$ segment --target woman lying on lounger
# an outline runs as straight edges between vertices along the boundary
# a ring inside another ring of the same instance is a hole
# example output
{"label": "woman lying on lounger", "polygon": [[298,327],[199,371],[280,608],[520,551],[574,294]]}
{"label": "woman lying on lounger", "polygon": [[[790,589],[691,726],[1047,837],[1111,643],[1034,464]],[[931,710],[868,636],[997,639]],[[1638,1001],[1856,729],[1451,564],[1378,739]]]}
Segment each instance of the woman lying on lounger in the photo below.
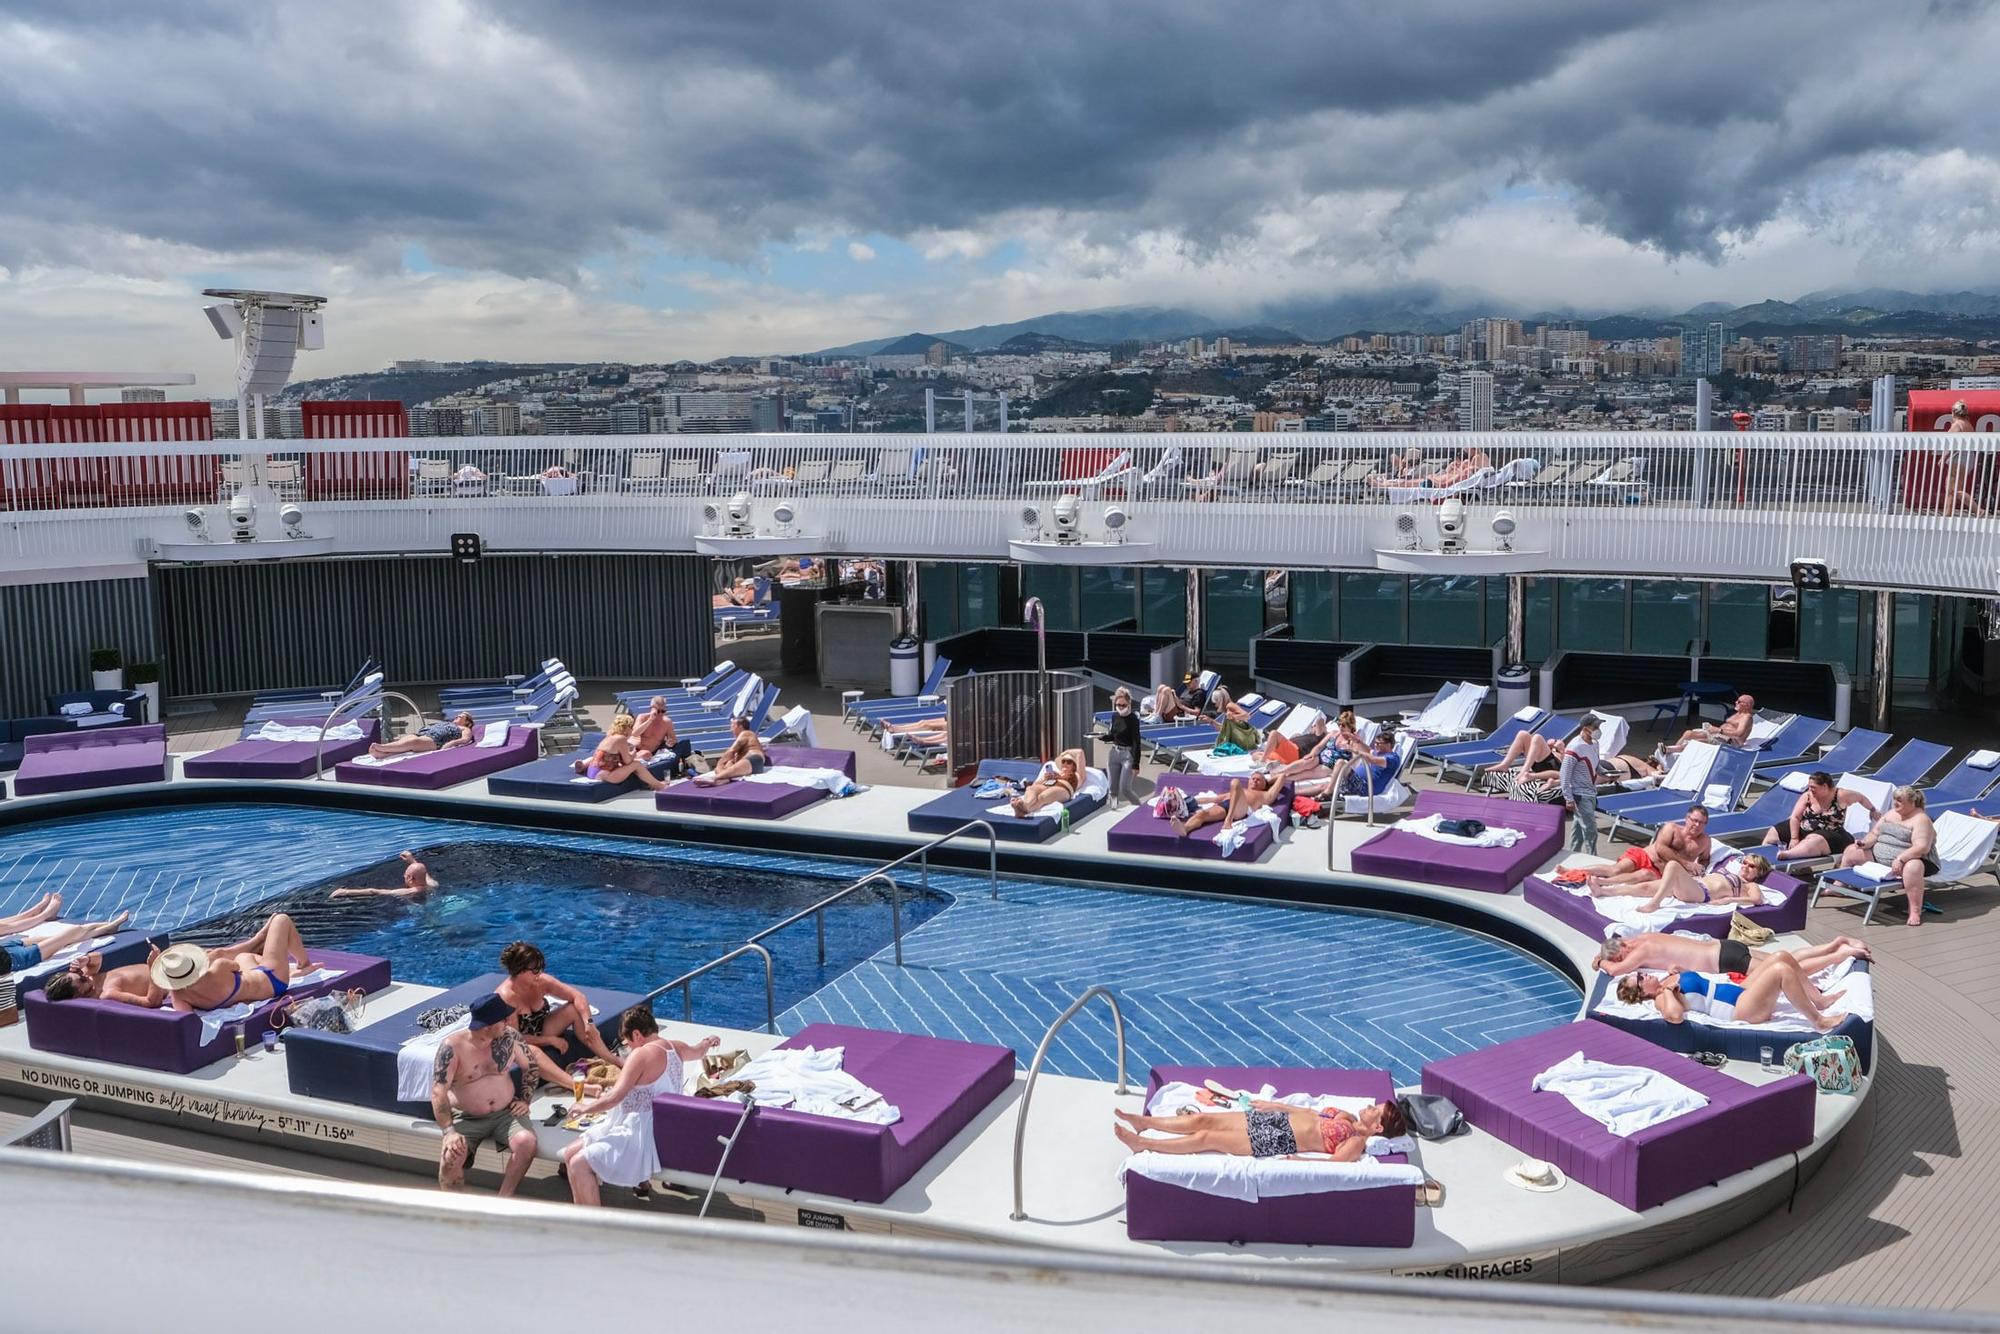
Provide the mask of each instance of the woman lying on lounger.
{"label": "woman lying on lounger", "polygon": [[1639,912],[1653,912],[1669,901],[1695,904],[1760,905],[1764,902],[1761,884],[1772,868],[1769,861],[1760,854],[1743,856],[1736,871],[1718,868],[1698,878],[1679,863],[1668,863],[1662,867],[1657,889],[1639,907]]}
{"label": "woman lying on lounger", "polygon": [[[1475,777],[1483,771],[1490,778],[1498,775],[1520,782],[1539,775],[1553,776],[1559,771],[1562,759],[1568,753],[1566,745],[1532,732],[1522,732],[1513,739],[1506,753],[1491,765],[1475,766]],[[1603,757],[1596,765],[1599,782],[1620,782],[1641,778],[1660,776],[1664,770],[1649,761],[1633,755]]]}
{"label": "woman lying on lounger", "polygon": [[8,916],[0,916],[0,936],[10,935],[57,919],[60,915],[62,896],[58,893],[48,893],[35,904],[19,913]]}
{"label": "woman lying on lounger", "polygon": [[1438,472],[1427,476],[1403,477],[1372,476],[1369,481],[1372,486],[1387,488],[1412,488],[1417,489],[1448,488],[1492,466],[1490,457],[1476,446],[1468,445],[1460,447],[1459,456]]}
{"label": "woman lying on lounger", "polygon": [[34,967],[72,947],[100,936],[118,932],[129,919],[129,912],[121,912],[112,918],[94,922],[75,924],[46,920],[23,928],[17,933],[0,933],[0,976]]}
{"label": "woman lying on lounger", "polygon": [[1626,976],[1617,983],[1616,996],[1623,1003],[1636,1005],[1650,1002],[1669,1023],[1680,1024],[1689,1013],[1706,1014],[1718,1020],[1760,1024],[1771,1020],[1781,993],[1813,1027],[1825,1032],[1837,1026],[1840,1016],[1827,1013],[1827,1006],[1844,993],[1823,993],[1814,986],[1796,958],[1783,951],[1776,951],[1739,981],[1738,975],[1674,970],[1663,975]]}
{"label": "woman lying on lounger", "polygon": [[[1265,1158],[1319,1152],[1343,1162],[1358,1162],[1365,1154],[1368,1137],[1377,1136],[1393,1139],[1406,1134],[1407,1126],[1400,1110],[1392,1101],[1374,1104],[1354,1115],[1333,1107],[1317,1111],[1277,1102],[1253,1101],[1248,1111],[1197,1113],[1172,1116],[1151,1116],[1117,1111],[1116,1135],[1131,1151],[1177,1154],[1218,1153]],[[1167,1132],[1172,1138],[1153,1138],[1141,1134],[1148,1129]]]}
{"label": "woman lying on lounger", "polygon": [[1071,749],[1061,753],[1056,760],[1045,766],[1039,776],[1017,797],[1011,800],[1010,805],[1016,816],[1025,816],[1051,804],[1065,804],[1075,797],[1083,781],[1087,766],[1081,749]]}
{"label": "woman lying on lounger", "polygon": [[747,718],[739,715],[731,720],[733,739],[730,746],[707,773],[697,776],[693,781],[700,785],[715,785],[762,773],[770,766],[762,743]]}
{"label": "woman lying on lounger", "polygon": [[637,720],[630,713],[614,716],[608,733],[588,759],[575,761],[573,768],[578,774],[608,784],[617,784],[635,776],[644,785],[658,791],[667,784],[652,774],[648,767],[639,757],[632,735]]}
{"label": "woman lying on lounger", "polygon": [[474,722],[470,712],[460,712],[453,719],[432,724],[419,731],[387,743],[370,743],[370,754],[376,758],[446,749],[471,743],[474,738]]}

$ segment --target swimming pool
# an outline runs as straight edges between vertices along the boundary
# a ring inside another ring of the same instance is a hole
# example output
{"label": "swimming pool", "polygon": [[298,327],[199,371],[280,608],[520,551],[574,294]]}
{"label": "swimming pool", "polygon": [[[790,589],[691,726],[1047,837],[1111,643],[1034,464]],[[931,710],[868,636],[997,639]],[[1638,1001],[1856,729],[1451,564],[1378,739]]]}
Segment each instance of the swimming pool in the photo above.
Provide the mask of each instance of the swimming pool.
{"label": "swimming pool", "polygon": [[[1570,979],[1522,950],[1462,928],[1405,916],[1006,878],[991,898],[984,878],[933,870],[934,900],[906,902],[905,967],[889,958],[887,909],[868,902],[829,915],[829,963],[817,968],[810,924],[771,941],[781,974],[781,1031],[827,1020],[1002,1043],[1028,1058],[1052,1018],[1085,986],[1109,985],[1125,1010],[1133,1072],[1157,1062],[1382,1067],[1413,1084],[1424,1062],[1570,1021],[1581,999]],[[39,821],[0,833],[0,913],[60,888],[73,915],[129,907],[149,930],[200,929],[205,940],[283,904],[299,913],[309,942],[387,954],[402,978],[444,985],[493,968],[497,943],[532,934],[560,976],[642,992],[857,877],[861,868],[846,861],[387,814],[246,803],[220,803]],[[325,904],[331,883],[393,884],[389,860],[403,847],[423,848],[445,887],[432,902],[415,906]],[[1063,1030],[1049,1056],[1052,1072],[1110,1078],[1116,1061],[1109,1015],[1096,1006]],[[748,969],[697,984],[695,1018],[733,1028],[762,1026],[761,981]]]}

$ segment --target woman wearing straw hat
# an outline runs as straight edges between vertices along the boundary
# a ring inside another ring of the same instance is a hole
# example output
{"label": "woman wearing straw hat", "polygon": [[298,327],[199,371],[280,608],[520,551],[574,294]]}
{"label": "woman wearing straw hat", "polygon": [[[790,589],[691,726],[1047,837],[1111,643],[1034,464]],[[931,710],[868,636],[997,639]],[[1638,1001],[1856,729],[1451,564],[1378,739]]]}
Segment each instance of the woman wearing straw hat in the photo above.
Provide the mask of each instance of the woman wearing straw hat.
{"label": "woman wearing straw hat", "polygon": [[285,913],[274,914],[259,935],[259,948],[236,954],[214,953],[192,944],[175,944],[153,956],[148,969],[154,983],[167,992],[176,1011],[208,1011],[246,1002],[259,1003],[282,998],[290,989],[293,979],[314,969],[292,919]]}

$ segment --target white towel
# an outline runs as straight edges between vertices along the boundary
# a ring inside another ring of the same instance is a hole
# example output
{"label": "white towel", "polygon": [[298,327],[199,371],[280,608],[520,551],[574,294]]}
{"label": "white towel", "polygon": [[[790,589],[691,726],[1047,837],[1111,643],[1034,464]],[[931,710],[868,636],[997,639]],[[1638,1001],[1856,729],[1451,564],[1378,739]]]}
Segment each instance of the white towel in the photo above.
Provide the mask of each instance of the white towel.
{"label": "white towel", "polygon": [[1214,841],[1225,857],[1233,854],[1250,835],[1252,822],[1263,824],[1275,834],[1282,828],[1278,815],[1269,806],[1254,811],[1223,830]]}
{"label": "white towel", "polygon": [[421,1033],[400,1045],[397,1054],[398,1099],[404,1101],[427,1101],[431,1095],[437,1052],[445,1037],[452,1033],[464,1030],[469,1026],[469,1014],[449,1026],[436,1032]]}
{"label": "white towel", "polygon": [[1717,747],[1710,743],[1697,741],[1688,743],[1676,757],[1674,762],[1659,783],[1662,788],[1683,792],[1699,791],[1707,785],[1708,774],[1718,755]]}
{"label": "white towel", "polygon": [[401,752],[383,756],[377,756],[370,754],[356,756],[352,762],[373,767],[384,767],[405,761],[417,754],[431,752]]}
{"label": "white towel", "polygon": [[1624,1066],[1588,1059],[1579,1051],[1533,1078],[1532,1089],[1559,1093],[1581,1112],[1599,1122],[1611,1133],[1622,1138],[1706,1107],[1709,1099],[1656,1070],[1635,1066]]}
{"label": "white towel", "polygon": [[779,1107],[803,1113],[887,1125],[901,1120],[900,1110],[882,1099],[881,1095],[843,1070],[844,1047],[817,1049],[808,1047],[801,1049],[773,1049],[757,1057],[730,1077],[754,1083],[753,1099],[760,1106]]}
{"label": "white towel", "polygon": [[1468,837],[1441,832],[1437,827],[1439,819],[1450,818],[1433,814],[1420,817],[1408,817],[1397,822],[1392,828],[1415,834],[1438,842],[1460,847],[1509,848],[1526,837],[1525,833],[1515,829],[1489,827],[1476,836]]}
{"label": "white towel", "polygon": [[1221,1153],[1173,1154],[1142,1152],[1130,1156],[1120,1165],[1120,1181],[1126,1172],[1211,1195],[1248,1202],[1269,1198],[1391,1186],[1415,1188],[1424,1182],[1424,1171],[1415,1164],[1392,1164],[1370,1159],[1344,1163],[1322,1156],[1257,1158]]}
{"label": "white towel", "polygon": [[2000,826],[1990,821],[1959,812],[1945,812],[1936,817],[1934,855],[1941,866],[1937,880],[1954,881],[1963,879],[1981,866],[1992,851]]}
{"label": "white towel", "polygon": [[509,723],[504,720],[484,724],[478,739],[474,744],[476,748],[496,748],[505,744],[508,736]]}
{"label": "white towel", "polygon": [[1728,784],[1712,784],[1704,787],[1702,795],[1702,803],[1707,809],[1717,812],[1726,812],[1733,807],[1735,794]]}
{"label": "white towel", "polygon": [[1973,752],[1968,756],[1966,762],[1969,767],[1981,769],[1990,769],[2000,762],[2000,750],[1982,749]]}
{"label": "white towel", "polygon": [[1779,786],[1788,791],[1795,792],[1802,792],[1806,790],[1810,779],[1810,774],[1808,770],[1800,769],[1786,774],[1780,781]]}
{"label": "white towel", "polygon": [[[292,726],[267,721],[251,740],[287,743],[315,743],[322,739],[320,728],[312,726]],[[345,742],[363,739],[364,732],[358,723],[346,722],[325,731],[324,738],[327,742]]]}
{"label": "white towel", "polygon": [[1745,743],[1746,749],[1764,749],[1770,742],[1784,727],[1789,719],[1771,719],[1760,717],[1753,719],[1753,724]]}
{"label": "white towel", "polygon": [[62,705],[59,711],[63,717],[82,717],[90,715],[94,710],[90,704],[78,702]]}
{"label": "white towel", "polygon": [[837,795],[847,795],[862,789],[838,769],[778,766],[766,769],[763,773],[745,775],[740,781],[754,783],[784,785],[818,789]]}
{"label": "white towel", "polygon": [[[1278,1096],[1274,1086],[1267,1083],[1251,1095],[1258,1101],[1278,1102],[1303,1109],[1317,1111],[1327,1108],[1337,1108],[1357,1116],[1378,1100],[1354,1095],[1313,1095],[1299,1092]],[[1203,1114],[1237,1110],[1229,1105],[1205,1105],[1198,1100],[1196,1087],[1183,1081],[1166,1081],[1149,1099],[1147,1110],[1150,1115],[1177,1115],[1190,1108]],[[1393,1138],[1369,1136],[1365,1148],[1370,1155],[1407,1154],[1417,1151],[1414,1137],[1405,1135]]]}

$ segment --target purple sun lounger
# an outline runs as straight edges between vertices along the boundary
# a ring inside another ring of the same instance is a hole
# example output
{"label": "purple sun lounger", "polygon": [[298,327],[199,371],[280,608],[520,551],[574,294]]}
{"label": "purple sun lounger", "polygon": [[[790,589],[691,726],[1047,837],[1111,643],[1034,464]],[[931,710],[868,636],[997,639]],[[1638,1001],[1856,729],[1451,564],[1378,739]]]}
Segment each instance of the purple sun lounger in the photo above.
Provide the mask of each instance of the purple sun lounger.
{"label": "purple sun lounger", "polygon": [[[700,784],[691,779],[675,782],[654,795],[656,809],[671,813],[733,816],[752,819],[779,819],[829,796],[825,789],[781,783],[734,781],[713,785]],[[765,749],[772,768],[786,767],[838,769],[852,781],[856,773],[856,756],[852,750],[818,749],[800,746],[770,746]]]}
{"label": "purple sun lounger", "polygon": [[539,730],[533,726],[511,724],[504,743],[496,747],[482,748],[470,743],[448,749],[420,753],[384,766],[362,764],[358,758],[342,763],[334,769],[338,781],[434,791],[512,768],[537,757],[539,750]]}
{"label": "purple sun lounger", "polygon": [[[182,770],[184,777],[216,779],[302,779],[312,777],[320,764],[328,769],[367,751],[368,744],[379,734],[377,718],[354,720],[363,732],[360,740],[326,741],[323,752],[319,742],[288,742],[257,739],[254,731],[263,724],[248,725],[246,737],[231,745],[183,761]],[[282,725],[320,727],[324,719],[281,719]]]}
{"label": "purple sun lounger", "polygon": [[[1789,1048],[1822,1035],[1800,1029],[1746,1025],[1725,1027],[1688,1020],[1674,1025],[1655,1012],[1643,1019],[1599,1012],[1617,979],[1599,973],[1591,988],[1586,1012],[1595,1020],[1641,1037],[1663,1049],[1678,1053],[1713,1051],[1743,1062],[1760,1062],[1761,1048],[1769,1047],[1780,1064]],[[1872,1067],[1874,1023],[1857,1015],[1845,1015],[1828,1035],[1848,1037],[1854,1042],[1864,1074]],[[1869,960],[1855,959],[1851,965],[1853,972],[1870,973]]]}
{"label": "purple sun lounger", "polygon": [[[167,1009],[145,1009],[120,1002],[90,999],[50,1000],[39,990],[22,998],[30,1045],[35,1051],[93,1059],[179,1074],[190,1073],[235,1052],[236,1023],[226,1024],[212,1040],[203,1041],[201,1015]],[[357,988],[373,993],[390,984],[390,964],[385,958],[314,949],[310,956],[317,962],[342,970],[337,977],[290,988],[289,997],[302,999]],[[275,1002],[265,1004],[240,1022],[251,1044],[269,1027]]]}
{"label": "purple sun lounger", "polygon": [[[1811,1145],[1817,1090],[1811,1078],[1798,1074],[1755,1086],[1600,1022],[1584,1020],[1488,1048],[1431,1062],[1422,1072],[1422,1092],[1450,1097],[1471,1124],[1529,1156],[1551,1162],[1576,1181],[1633,1210],[1643,1211]],[[1532,1090],[1533,1078],[1579,1051],[1589,1059],[1656,1070],[1709,1099],[1708,1106],[1621,1138],[1578,1110],[1561,1093]]]}
{"label": "purple sun lounger", "polygon": [[163,724],[146,724],[34,735],[23,741],[23,757],[12,784],[15,796],[41,795],[135,784],[167,781],[169,765]]}
{"label": "purple sun lounger", "polygon": [[[843,1047],[843,1069],[901,1111],[901,1120],[885,1125],[762,1107],[751,1114],[729,1156],[726,1176],[733,1180],[867,1203],[885,1202],[1013,1084],[1016,1053],[1006,1047],[829,1024],[812,1024],[778,1045],[782,1049]],[[724,1140],[735,1128],[743,1110],[737,1101],[661,1093],[654,1100],[654,1135],[664,1170],[709,1177],[717,1170]]]}
{"label": "purple sun lounger", "polygon": [[[1600,912],[1594,899],[1570,893],[1540,876],[1529,876],[1523,883],[1524,901],[1597,941],[1616,926],[1613,920]],[[1783,902],[1736,908],[1745,918],[1778,934],[1803,929],[1810,897],[1804,882],[1782,872],[1773,871],[1763,883],[1783,896]],[[1728,936],[1732,915],[1716,913],[1688,915],[1678,918],[1669,929],[1694,932],[1719,938]]]}
{"label": "purple sun lounger", "polygon": [[[1405,1184],[1241,1201],[1156,1181],[1128,1171],[1125,1177],[1127,1235],[1132,1240],[1386,1247],[1408,1247],[1414,1243],[1416,1202],[1413,1188]],[[1161,1066],[1152,1068],[1146,1103],[1166,1082],[1185,1082],[1199,1087],[1211,1077],[1231,1088],[1257,1089],[1268,1083],[1282,1096],[1294,1093],[1358,1096],[1387,1102],[1394,1099],[1393,1077],[1381,1070],[1327,1070],[1250,1067]],[[1380,1162],[1407,1163],[1407,1155],[1395,1154],[1381,1157]]]}
{"label": "purple sun lounger", "polygon": [[1510,892],[1531,871],[1545,862],[1561,848],[1564,813],[1559,805],[1516,801],[1433,789],[1419,795],[1411,812],[1413,818],[1434,814],[1452,818],[1476,818],[1492,829],[1515,829],[1527,835],[1510,847],[1461,847],[1393,828],[1380,833],[1353,849],[1350,860],[1354,872],[1385,878],[1502,894]]}
{"label": "purple sun lounger", "polygon": [[[1248,833],[1233,851],[1225,855],[1217,842],[1222,829],[1220,822],[1203,826],[1184,838],[1177,836],[1169,820],[1157,817],[1150,804],[1142,804],[1127,814],[1107,832],[1107,847],[1114,852],[1247,862],[1254,862],[1276,842],[1277,835],[1263,821],[1251,821]],[[1230,777],[1175,773],[1161,776],[1159,789],[1176,788],[1191,795],[1208,792],[1227,792]],[[1273,805],[1281,821],[1290,820],[1291,798],[1289,792]]]}

